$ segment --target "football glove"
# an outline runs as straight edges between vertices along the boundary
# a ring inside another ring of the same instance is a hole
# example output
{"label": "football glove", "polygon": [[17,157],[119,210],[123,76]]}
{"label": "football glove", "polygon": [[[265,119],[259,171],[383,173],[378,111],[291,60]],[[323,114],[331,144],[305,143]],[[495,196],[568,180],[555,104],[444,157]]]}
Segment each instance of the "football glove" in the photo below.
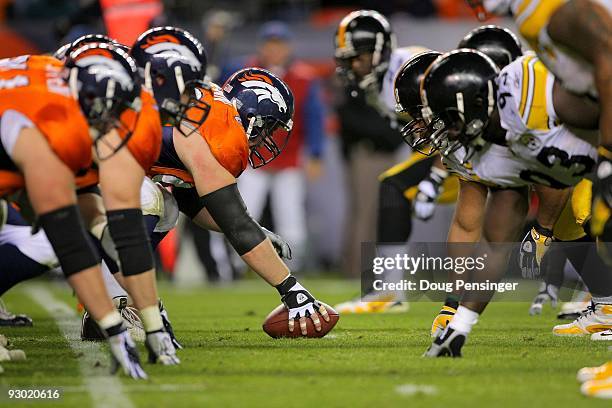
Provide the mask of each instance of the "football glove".
{"label": "football glove", "polygon": [[414,214],[418,219],[425,221],[429,220],[433,216],[436,204],[436,201],[442,191],[442,185],[444,181],[448,176],[448,171],[436,167],[432,167],[429,175],[420,182],[417,187],[418,191],[415,198],[413,206]]}
{"label": "football glove", "polygon": [[550,247],[554,239],[552,230],[542,227],[536,223],[526,235],[521,243],[519,261],[523,278],[529,279],[533,279],[540,276],[540,264],[545,254]]}
{"label": "football glove", "polygon": [[145,344],[148,351],[148,362],[154,364],[158,362],[164,365],[176,365],[180,364],[180,361],[176,355],[176,351],[169,334],[162,330],[151,332],[147,332]]}
{"label": "football glove", "polygon": [[111,327],[106,331],[111,353],[111,374],[116,373],[121,366],[124,373],[134,379],[144,379],[148,378],[141,366],[138,351],[135,344],[123,324]]}
{"label": "football glove", "polygon": [[165,308],[161,299],[159,299],[158,304],[163,323],[164,329],[169,335],[171,339],[173,345],[176,350],[183,349],[182,344],[176,339],[168,314],[167,310]]}
{"label": "football glove", "polygon": [[300,328],[303,335],[307,335],[307,331],[306,318],[311,318],[317,331],[321,331],[321,325],[318,313],[320,313],[327,322],[330,319],[324,306],[319,302],[290,274],[282,283],[276,286],[282,301],[288,309],[288,320],[289,331],[294,331],[295,319],[299,319]]}
{"label": "football glove", "polygon": [[263,227],[260,227],[263,231],[267,238],[269,238],[273,245],[276,251],[280,257],[288,260],[292,259],[292,252],[290,247],[288,243],[279,235]]}
{"label": "football glove", "polygon": [[552,308],[557,308],[559,288],[551,284],[547,284],[546,282],[542,282],[541,284],[539,293],[537,294],[532,303],[529,310],[529,315],[533,316],[535,315],[539,315],[542,313],[543,305],[550,301]]}

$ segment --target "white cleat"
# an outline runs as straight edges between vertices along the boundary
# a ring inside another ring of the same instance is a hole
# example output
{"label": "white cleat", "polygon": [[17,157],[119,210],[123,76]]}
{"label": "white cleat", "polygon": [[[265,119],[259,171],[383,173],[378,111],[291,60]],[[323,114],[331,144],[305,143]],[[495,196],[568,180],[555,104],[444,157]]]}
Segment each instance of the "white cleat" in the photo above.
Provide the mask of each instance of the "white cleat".
{"label": "white cleat", "polygon": [[609,329],[604,331],[593,333],[591,336],[591,340],[596,341],[612,341],[612,329]]}
{"label": "white cleat", "polygon": [[552,331],[555,336],[562,336],[566,337],[571,336],[582,336],[591,335],[595,333],[606,331],[612,328],[612,305],[606,304],[597,304],[593,303],[586,309],[588,310],[571,323],[555,326]]}

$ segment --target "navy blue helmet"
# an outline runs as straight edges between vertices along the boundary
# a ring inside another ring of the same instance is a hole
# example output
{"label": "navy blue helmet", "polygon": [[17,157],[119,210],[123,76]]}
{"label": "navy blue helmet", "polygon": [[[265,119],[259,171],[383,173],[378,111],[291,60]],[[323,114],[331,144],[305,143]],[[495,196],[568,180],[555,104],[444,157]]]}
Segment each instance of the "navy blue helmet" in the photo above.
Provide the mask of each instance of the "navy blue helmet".
{"label": "navy blue helmet", "polygon": [[[93,43],[82,46],[68,55],[65,62],[67,82],[73,95],[78,101],[81,109],[88,122],[97,152],[100,153],[98,142],[103,140],[112,151],[111,154],[101,158],[108,158],[126,144],[133,133],[141,106],[140,91],[140,85],[137,68],[133,59],[123,50],[111,44]],[[111,146],[104,140],[104,136],[113,129],[117,129],[122,139],[121,143],[116,146]]]}
{"label": "navy blue helmet", "polygon": [[72,52],[85,45],[95,43],[101,43],[112,44],[119,48],[123,49],[124,51],[128,52],[128,47],[105,35],[101,34],[88,34],[80,37],[70,43],[65,44],[58,49],[54,52],[53,57],[54,57],[64,62],[70,54]]}
{"label": "navy blue helmet", "polygon": [[245,68],[233,74],[223,85],[223,91],[225,95],[236,107],[248,137],[250,149],[249,162],[254,169],[268,163],[280,154],[288,141],[293,127],[294,101],[293,94],[285,83],[272,73],[264,69],[256,68]]}
{"label": "navy blue helmet", "polygon": [[521,43],[517,37],[509,29],[493,25],[486,25],[474,29],[467,34],[459,43],[458,48],[468,48],[475,49],[483,53],[492,59],[500,69],[502,69],[523,54]]}
{"label": "navy blue helmet", "polygon": [[[132,47],[130,52],[139,68],[140,75],[145,87],[153,92],[154,97],[160,110],[163,124],[174,126],[186,136],[196,131],[207,118],[211,106],[198,97],[198,90],[210,91],[210,86],[204,80],[206,74],[207,60],[204,48],[198,39],[185,30],[173,27],[157,27],[148,30],[140,35]],[[185,127],[191,130],[186,132]]]}

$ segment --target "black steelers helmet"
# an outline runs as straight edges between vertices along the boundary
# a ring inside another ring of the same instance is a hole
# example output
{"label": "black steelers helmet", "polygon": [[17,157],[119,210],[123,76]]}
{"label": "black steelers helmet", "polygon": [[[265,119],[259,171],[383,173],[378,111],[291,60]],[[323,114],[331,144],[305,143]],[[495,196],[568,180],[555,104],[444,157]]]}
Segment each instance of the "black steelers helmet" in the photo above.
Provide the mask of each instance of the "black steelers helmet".
{"label": "black steelers helmet", "polygon": [[[433,146],[445,156],[463,147],[468,150],[480,149],[484,143],[482,135],[496,106],[496,88],[495,81],[499,71],[495,63],[487,56],[479,51],[468,49],[459,49],[442,55],[435,60],[428,69],[421,83],[421,99],[423,106],[423,115],[428,125],[429,139]],[[469,160],[470,154],[466,154],[465,160]]]}
{"label": "black steelers helmet", "polygon": [[[395,46],[395,38],[388,20],[379,12],[372,10],[358,10],[350,13],[342,19],[336,31],[335,38],[335,55],[338,74],[351,85],[357,85],[363,89],[373,83],[379,83],[387,70],[391,54]],[[352,59],[364,53],[372,53],[372,71],[362,78],[357,78],[352,70],[351,63]]]}
{"label": "black steelers helmet", "polygon": [[421,112],[422,107],[420,95],[420,84],[427,69],[431,64],[441,53],[434,51],[425,51],[414,56],[404,63],[398,72],[394,82],[394,93],[396,101],[396,112],[406,114],[410,116],[410,121],[405,125],[401,131],[402,136],[405,142],[410,145],[413,149],[428,155],[433,152],[427,149],[429,144],[427,134],[423,133],[427,129],[427,125],[423,119]]}
{"label": "black steelers helmet", "polygon": [[497,65],[501,69],[523,54],[521,43],[514,33],[505,28],[494,25],[486,25],[477,28],[469,32],[459,43],[458,48],[470,48],[480,51],[492,59]]}

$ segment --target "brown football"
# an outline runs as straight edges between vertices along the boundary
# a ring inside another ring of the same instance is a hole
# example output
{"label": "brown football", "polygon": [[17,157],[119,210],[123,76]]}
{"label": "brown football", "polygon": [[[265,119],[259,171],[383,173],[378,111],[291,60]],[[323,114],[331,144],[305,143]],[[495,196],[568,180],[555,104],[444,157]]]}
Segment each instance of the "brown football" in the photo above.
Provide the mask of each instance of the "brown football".
{"label": "brown football", "polygon": [[323,303],[330,317],[330,321],[326,322],[320,315],[321,327],[321,331],[317,332],[311,319],[307,317],[307,336],[302,336],[299,324],[296,320],[293,332],[290,332],[288,328],[288,311],[284,304],[279,305],[267,316],[262,326],[263,330],[271,337],[276,338],[288,337],[293,338],[299,337],[318,338],[323,337],[333,329],[339,319],[339,314],[330,306]]}

